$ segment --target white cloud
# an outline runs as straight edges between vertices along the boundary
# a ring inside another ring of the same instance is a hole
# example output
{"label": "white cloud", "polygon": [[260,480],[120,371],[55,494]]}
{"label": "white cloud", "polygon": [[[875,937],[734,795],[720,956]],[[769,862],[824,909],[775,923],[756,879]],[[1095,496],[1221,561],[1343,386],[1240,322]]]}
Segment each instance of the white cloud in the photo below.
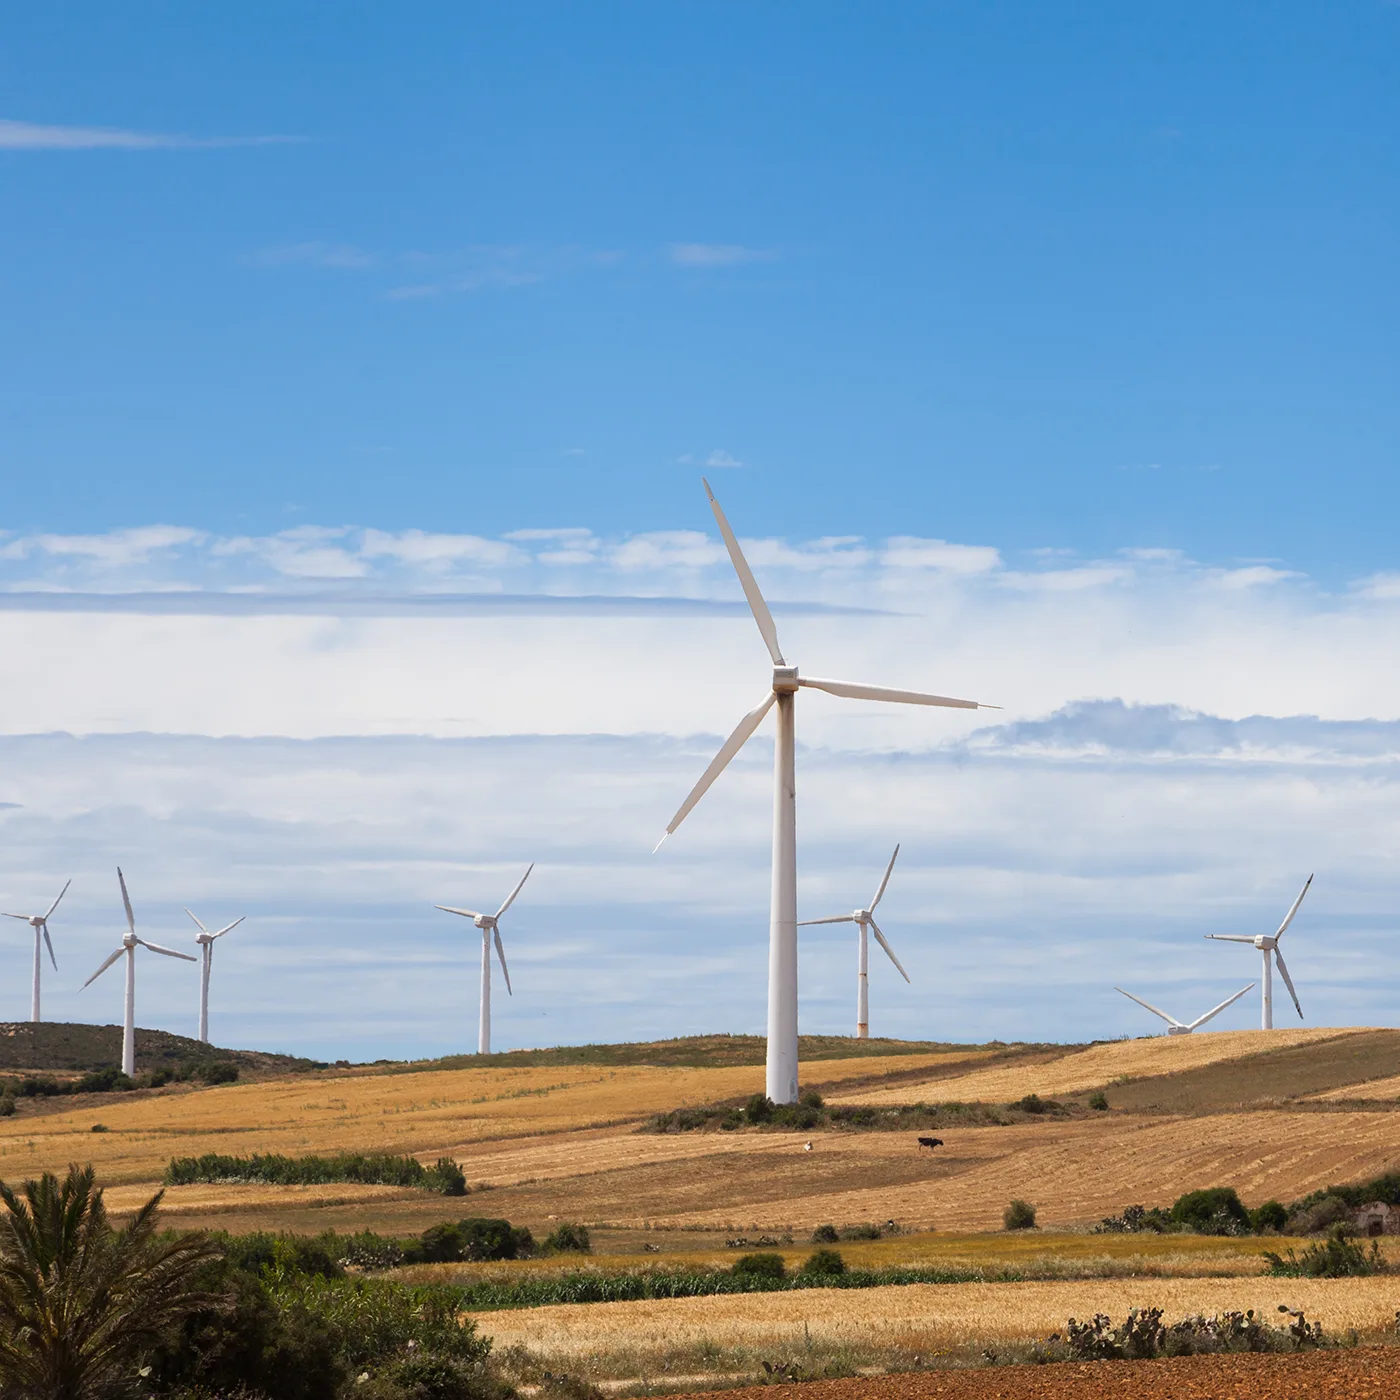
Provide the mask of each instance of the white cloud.
{"label": "white cloud", "polygon": [[881,556],[882,563],[893,569],[927,569],[965,575],[983,574],[999,568],[1001,564],[1000,552],[993,547],[951,544],[942,540],[900,536],[888,540]]}
{"label": "white cloud", "polygon": [[1232,591],[1272,585],[1288,579],[1300,577],[1296,572],[1261,564],[1213,572],[1209,576],[1212,583],[1221,588]]}
{"label": "white cloud", "polygon": [[768,260],[773,256],[770,252],[741,245],[693,242],[671,244],[668,251],[672,262],[679,266],[690,268],[712,268],[738,265],[750,262]]}
{"label": "white cloud", "polygon": [[510,544],[477,536],[426,532],[416,528],[392,533],[369,528],[363,535],[359,553],[366,559],[391,558],[403,563],[425,565],[435,568],[463,562],[502,567],[522,563],[525,556]]}
{"label": "white cloud", "polygon": [[18,538],[0,548],[0,559],[22,560],[34,553],[83,560],[118,568],[148,561],[154,554],[177,549],[181,546],[203,542],[208,537],[204,532],[184,527],[153,525],[112,531],[95,535],[67,535],[43,534]]}
{"label": "white cloud", "polygon": [[19,150],[85,150],[108,149],[134,150],[171,149],[201,149],[287,143],[301,138],[281,136],[218,138],[194,138],[182,135],[134,131],[129,129],[43,124],[0,119],[0,149]]}

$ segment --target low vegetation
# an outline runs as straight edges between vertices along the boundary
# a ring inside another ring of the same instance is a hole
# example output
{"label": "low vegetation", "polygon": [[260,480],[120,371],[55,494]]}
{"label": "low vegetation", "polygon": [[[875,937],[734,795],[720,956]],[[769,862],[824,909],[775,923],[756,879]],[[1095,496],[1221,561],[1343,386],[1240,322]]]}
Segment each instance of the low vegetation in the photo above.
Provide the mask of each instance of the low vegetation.
{"label": "low vegetation", "polygon": [[651,1115],[639,1130],[657,1134],[754,1129],[783,1132],[823,1130],[862,1132],[882,1132],[964,1127],[1003,1126],[1045,1118],[1062,1119],[1085,1115],[1086,1106],[1028,1095],[1015,1102],[1003,1105],[958,1102],[873,1105],[828,1105],[817,1091],[806,1091],[795,1105],[778,1105],[762,1094],[754,1094],[745,1101],[685,1107]]}
{"label": "low vegetation", "polygon": [[1371,1276],[1391,1272],[1389,1263],[1381,1256],[1378,1243],[1373,1240],[1369,1252],[1351,1239],[1342,1225],[1334,1226],[1326,1241],[1311,1244],[1299,1255],[1289,1248],[1282,1256],[1275,1252],[1264,1252],[1269,1274],[1273,1276],[1327,1278]]}
{"label": "low vegetation", "polygon": [[1022,1199],[1013,1199],[1003,1213],[1003,1227],[1008,1231],[1032,1229],[1036,1228],[1036,1211],[1034,1206]]}
{"label": "low vegetation", "polygon": [[1283,1352],[1312,1349],[1329,1344],[1320,1323],[1308,1321],[1304,1313],[1281,1305],[1277,1311],[1290,1319],[1284,1326],[1274,1326],[1252,1310],[1188,1317],[1168,1326],[1163,1320],[1163,1309],[1156,1307],[1131,1310],[1124,1321],[1115,1325],[1107,1315],[1097,1314],[1083,1323],[1071,1317],[1063,1334],[1057,1333],[1033,1350],[1032,1359],[1039,1362],[1058,1361],[1146,1360],[1162,1357],[1239,1352]]}
{"label": "low vegetation", "polygon": [[339,1182],[419,1188],[449,1196],[467,1195],[466,1179],[459,1165],[452,1158],[442,1158],[429,1168],[413,1157],[404,1155],[346,1153],[290,1157],[274,1154],[243,1157],[209,1153],[198,1157],[174,1158],[168,1163],[163,1178],[165,1185],[188,1185],[198,1183],[261,1183],[283,1185],[320,1184]]}
{"label": "low vegetation", "polygon": [[115,1067],[109,1066],[66,1079],[44,1074],[0,1078],[0,1096],[11,1099],[49,1098],[76,1094],[117,1093],[162,1087],[173,1082],[196,1082],[208,1085],[235,1082],[240,1076],[239,1066],[228,1060],[205,1060],[181,1063],[173,1067],[160,1067],[131,1078]]}

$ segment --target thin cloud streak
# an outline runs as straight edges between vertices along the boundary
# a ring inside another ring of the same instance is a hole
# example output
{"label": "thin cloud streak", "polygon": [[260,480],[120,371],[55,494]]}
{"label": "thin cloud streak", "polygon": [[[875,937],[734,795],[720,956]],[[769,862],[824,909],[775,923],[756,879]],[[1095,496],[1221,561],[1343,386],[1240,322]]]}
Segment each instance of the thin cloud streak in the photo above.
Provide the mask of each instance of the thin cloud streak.
{"label": "thin cloud streak", "polygon": [[189,150],[300,143],[307,138],[286,135],[198,138],[178,134],[143,132],[118,128],[39,124],[9,119],[0,119],[0,149],[35,151],[118,150]]}

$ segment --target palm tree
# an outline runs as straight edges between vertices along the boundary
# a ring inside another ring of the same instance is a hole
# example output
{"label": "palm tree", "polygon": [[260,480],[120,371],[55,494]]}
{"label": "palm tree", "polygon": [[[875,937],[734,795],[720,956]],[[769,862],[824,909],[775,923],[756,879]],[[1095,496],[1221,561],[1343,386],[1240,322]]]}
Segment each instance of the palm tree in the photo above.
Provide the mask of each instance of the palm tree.
{"label": "palm tree", "polygon": [[99,1400],[131,1381],[138,1356],[167,1328],[193,1310],[221,1301],[198,1286],[196,1276],[201,1267],[220,1253],[202,1236],[187,1234],[161,1241],[155,1237],[157,1209],[164,1192],[157,1192],[121,1230],[110,1223],[92,1167],[71,1166],[62,1184],[52,1172],[24,1183],[22,1200],[7,1184],[0,1183],[0,1196],[8,1212],[0,1216],[0,1394],[21,1396],[28,1400]]}

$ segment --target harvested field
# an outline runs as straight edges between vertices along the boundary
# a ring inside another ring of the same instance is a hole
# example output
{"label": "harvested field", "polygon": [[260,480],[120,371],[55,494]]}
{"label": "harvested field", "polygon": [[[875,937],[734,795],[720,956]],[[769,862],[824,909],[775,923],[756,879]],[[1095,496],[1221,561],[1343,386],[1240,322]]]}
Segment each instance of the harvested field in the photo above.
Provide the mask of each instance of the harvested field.
{"label": "harvested field", "polygon": [[1160,1306],[1172,1322],[1186,1316],[1252,1308],[1273,1318],[1279,1305],[1302,1309],[1334,1333],[1349,1329],[1376,1334],[1393,1328],[1397,1290],[1393,1278],[1324,1280],[1241,1278],[1058,1281],[1025,1283],[913,1285],[847,1291],[821,1289],[638,1302],[554,1306],[483,1315],[483,1327],[501,1348],[518,1344],[561,1363],[605,1350],[644,1356],[721,1341],[726,1347],[783,1347],[798,1342],[881,1344],[924,1353],[996,1342],[1030,1341],[1063,1330],[1066,1319],[1104,1312],[1121,1319],[1132,1307]]}
{"label": "harvested field", "polygon": [[[1241,1355],[1187,1357],[1145,1362],[1107,1362],[915,1373],[792,1385],[783,1390],[793,1400],[1390,1400],[1400,1392],[1400,1349],[1374,1346],[1349,1350],[1261,1356]],[[769,1393],[756,1387],[728,1392],[737,1400],[754,1400]]]}
{"label": "harvested field", "polygon": [[[999,1229],[1002,1209],[1013,1196],[1025,1197],[1039,1208],[1043,1226],[1089,1224],[1132,1203],[1168,1204],[1185,1190],[1229,1182],[1250,1205],[1271,1198],[1291,1199],[1332,1182],[1379,1174],[1400,1159],[1395,1117],[1383,1112],[1217,1114],[1203,1119],[1106,1117],[943,1132],[945,1148],[919,1154],[911,1134],[813,1134],[813,1152],[802,1152],[802,1141],[783,1135],[694,1135],[718,1150],[705,1155],[637,1160],[616,1169],[598,1169],[566,1179],[503,1185],[494,1196],[493,1212],[531,1221],[562,1209],[585,1222],[743,1230],[810,1230],[818,1224],[895,1220],[910,1228],[967,1231]],[[494,1149],[485,1147],[471,1158],[469,1176],[485,1175]],[[525,1157],[515,1158],[516,1169],[529,1171]],[[668,1145],[678,1139],[646,1139]]]}
{"label": "harvested field", "polygon": [[1400,1074],[1364,1081],[1312,1095],[1314,1101],[1323,1102],[1331,1101],[1338,1102],[1373,1099],[1389,1101],[1400,1100]]}
{"label": "harvested field", "polygon": [[1010,1103],[1032,1092],[1045,1096],[1072,1094],[1110,1086],[1118,1081],[1170,1074],[1285,1048],[1348,1037],[1363,1032],[1321,1028],[1262,1031],[1199,1032],[1189,1036],[1162,1036],[1099,1045],[1038,1063],[1017,1063],[954,1076],[932,1076],[921,1082],[832,1096],[832,1103],[880,1106],[918,1101]]}
{"label": "harvested field", "polygon": [[[129,1098],[113,1096],[70,1110],[33,1115],[27,1112],[0,1121],[0,1169],[7,1177],[65,1167],[72,1160],[91,1161],[112,1184],[158,1180],[169,1157],[210,1152],[299,1154],[343,1150],[382,1151],[430,1156],[465,1153],[472,1143],[634,1121],[656,1111],[751,1093],[763,1087],[762,1066],[704,1069],[634,1067],[602,1068],[544,1066],[392,1074],[346,1071]],[[919,1056],[814,1061],[806,1070],[811,1082],[835,1083],[918,1067]],[[925,1057],[929,1066],[967,1059],[967,1052],[936,1052]],[[97,1121],[109,1128],[106,1134],[90,1134]]]}

